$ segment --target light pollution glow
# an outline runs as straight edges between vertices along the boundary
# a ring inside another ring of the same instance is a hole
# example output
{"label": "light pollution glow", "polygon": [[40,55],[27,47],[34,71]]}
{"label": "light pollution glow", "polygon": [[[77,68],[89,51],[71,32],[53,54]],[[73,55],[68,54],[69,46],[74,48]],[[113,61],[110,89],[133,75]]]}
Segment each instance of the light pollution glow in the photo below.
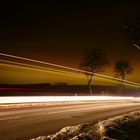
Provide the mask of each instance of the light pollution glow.
{"label": "light pollution glow", "polygon": [[[76,77],[80,78],[80,77],[85,79],[85,74],[93,74],[92,72],[90,72],[82,70],[69,67],[63,66],[64,65],[59,65],[51,63],[49,63],[45,62],[32,59],[21,57],[7,54],[1,53],[0,54],[2,56],[7,56],[5,57],[15,58],[20,60],[24,60],[37,63],[42,64],[43,64],[59,68],[62,68],[66,70],[64,70],[52,69],[44,67],[33,65],[27,64],[16,62],[11,61],[1,60],[0,61],[6,63],[14,64],[15,65],[4,64],[0,64],[2,65],[14,67],[16,67],[16,66],[20,68],[36,70],[44,72],[50,72],[54,74],[58,73],[62,75],[76,76]],[[120,79],[105,75],[94,73],[94,75],[97,76],[99,76],[99,80],[101,76],[101,78],[107,78],[107,81],[110,80],[113,82],[115,81],[115,83],[120,81]],[[138,83],[133,82],[125,80],[124,81],[128,86],[128,84],[133,85],[140,86],[140,84]],[[71,72],[67,71],[69,70],[73,71]],[[85,81],[84,79],[84,84],[85,82]],[[60,78],[61,79],[63,76]],[[61,81],[56,81],[59,82]],[[81,80],[80,83],[81,85]],[[53,75],[52,77],[54,77]],[[57,79],[59,79],[58,77]],[[76,73],[77,72],[79,73]],[[73,80],[74,82],[74,79]]]}
{"label": "light pollution glow", "polygon": [[[69,84],[82,84],[86,85],[87,83],[87,76],[84,74],[80,73],[68,72],[68,71],[52,69],[44,67],[37,66],[20,63],[12,62],[12,64],[0,64],[1,68],[1,80],[6,82],[6,80],[10,83],[19,83],[23,84],[28,83],[49,83],[56,83],[63,82]],[[94,85],[109,85],[113,86],[120,84],[119,81],[114,80],[101,77],[98,77],[96,74],[93,79]],[[124,83],[127,87],[130,86],[135,88],[136,87],[140,87],[138,86],[126,83]],[[9,61],[3,61],[6,62],[11,62]]]}

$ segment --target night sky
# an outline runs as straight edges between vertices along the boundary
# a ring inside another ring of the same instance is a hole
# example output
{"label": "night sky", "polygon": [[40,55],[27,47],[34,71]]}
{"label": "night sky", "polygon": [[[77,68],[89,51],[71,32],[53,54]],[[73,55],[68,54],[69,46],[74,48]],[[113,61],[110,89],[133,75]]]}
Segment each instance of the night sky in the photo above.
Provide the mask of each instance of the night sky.
{"label": "night sky", "polygon": [[67,66],[77,68],[79,67],[79,63],[81,63],[85,48],[92,48],[96,47],[103,48],[107,53],[110,60],[110,66],[107,67],[104,73],[111,76],[114,76],[113,71],[113,63],[117,60],[121,58],[129,60],[132,65],[134,69],[133,74],[127,77],[127,79],[136,82],[140,82],[140,51],[135,48],[131,46],[128,46],[129,42],[129,37],[125,30],[122,27],[123,24],[132,23],[140,19],[140,2],[135,0],[131,1],[119,1],[108,0],[104,1],[98,0],[89,0],[77,2],[67,1],[61,1],[49,0],[44,3],[39,2],[27,3],[26,2],[20,3],[6,3],[1,5],[0,12],[0,52],[10,54],[16,55],[39,60],[50,62]]}

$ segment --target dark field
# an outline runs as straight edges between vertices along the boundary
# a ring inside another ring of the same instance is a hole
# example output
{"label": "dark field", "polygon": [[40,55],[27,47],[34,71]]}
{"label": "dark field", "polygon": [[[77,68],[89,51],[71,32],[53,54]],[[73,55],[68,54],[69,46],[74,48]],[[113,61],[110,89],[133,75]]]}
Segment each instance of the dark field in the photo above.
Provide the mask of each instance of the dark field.
{"label": "dark field", "polygon": [[[89,87],[86,85],[70,85],[62,84],[58,85],[44,84],[33,84],[29,85],[0,85],[0,96],[74,96],[74,95],[78,96],[83,95],[87,96],[90,95],[89,91]],[[106,86],[96,85],[92,87],[93,93],[93,95],[112,96],[136,96],[134,97],[140,96],[139,91],[140,93],[140,89],[138,88],[131,88],[124,86],[120,92],[120,87],[118,86]]]}

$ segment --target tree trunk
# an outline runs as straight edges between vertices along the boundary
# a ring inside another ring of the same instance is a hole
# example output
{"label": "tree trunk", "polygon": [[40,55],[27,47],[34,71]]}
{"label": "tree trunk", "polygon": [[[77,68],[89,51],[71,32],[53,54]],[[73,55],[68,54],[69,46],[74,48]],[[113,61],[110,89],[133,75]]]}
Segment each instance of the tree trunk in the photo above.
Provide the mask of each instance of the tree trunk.
{"label": "tree trunk", "polygon": [[121,82],[120,89],[120,93],[122,93],[123,85],[123,83],[125,76],[123,76]]}
{"label": "tree trunk", "polygon": [[91,96],[93,95],[92,87],[91,83],[93,75],[94,74],[90,75],[90,78],[88,80],[89,91]]}

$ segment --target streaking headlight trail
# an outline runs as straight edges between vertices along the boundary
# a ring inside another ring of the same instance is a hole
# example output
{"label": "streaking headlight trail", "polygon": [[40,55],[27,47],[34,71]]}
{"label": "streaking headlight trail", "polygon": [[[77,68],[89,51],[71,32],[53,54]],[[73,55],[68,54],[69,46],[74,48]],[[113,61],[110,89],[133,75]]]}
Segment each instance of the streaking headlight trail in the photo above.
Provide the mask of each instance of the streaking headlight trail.
{"label": "streaking headlight trail", "polygon": [[16,97],[0,97],[0,104],[18,103],[28,103],[43,102],[56,102],[71,101],[101,101],[99,100],[103,101],[110,100],[110,101],[117,100],[131,100],[140,101],[140,98],[128,97],[119,97],[115,96],[117,97],[113,96],[115,97],[107,96],[37,96],[33,97],[29,96],[31,97],[23,96],[19,97],[15,96]]}
{"label": "streaking headlight trail", "polygon": [[[52,67],[56,67],[62,69],[69,70],[82,73],[89,74],[93,74],[97,76],[110,79],[114,80],[121,81],[121,79],[112,77],[107,75],[104,75],[100,74],[87,71],[78,69],[65,66],[51,63],[46,62],[32,59],[19,56],[12,55],[3,53],[0,53],[1,56],[9,57],[10,58],[14,58],[18,60],[26,60],[24,61],[32,62],[40,64],[52,66]],[[129,84],[140,86],[140,84],[138,83],[137,83],[130,81],[127,80],[123,80],[123,82],[125,82]]]}

